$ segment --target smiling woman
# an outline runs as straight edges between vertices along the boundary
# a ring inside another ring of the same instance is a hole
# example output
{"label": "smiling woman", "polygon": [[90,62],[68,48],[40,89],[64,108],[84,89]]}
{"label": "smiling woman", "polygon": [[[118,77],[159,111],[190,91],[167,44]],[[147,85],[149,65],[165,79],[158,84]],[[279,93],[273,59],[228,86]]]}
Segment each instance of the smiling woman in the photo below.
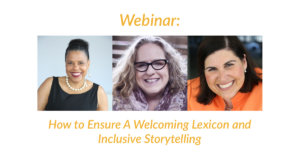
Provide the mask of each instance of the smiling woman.
{"label": "smiling woman", "polygon": [[81,39],[75,39],[70,41],[65,53],[65,57],[66,77],[50,77],[44,81],[41,85],[38,90],[38,110],[107,110],[107,97],[102,87],[90,81],[85,78],[90,65],[88,43]]}
{"label": "smiling woman", "polygon": [[254,67],[254,63],[244,47],[237,37],[233,36],[213,36],[209,37],[206,37],[200,45],[198,50],[199,62],[199,77],[188,81],[188,110],[206,110],[210,111],[217,110],[242,110],[251,111],[262,110],[262,70]]}
{"label": "smiling woman", "polygon": [[173,47],[160,37],[147,36],[136,39],[126,51],[115,67],[113,74],[113,110],[186,110],[186,76],[185,61],[179,53]]}

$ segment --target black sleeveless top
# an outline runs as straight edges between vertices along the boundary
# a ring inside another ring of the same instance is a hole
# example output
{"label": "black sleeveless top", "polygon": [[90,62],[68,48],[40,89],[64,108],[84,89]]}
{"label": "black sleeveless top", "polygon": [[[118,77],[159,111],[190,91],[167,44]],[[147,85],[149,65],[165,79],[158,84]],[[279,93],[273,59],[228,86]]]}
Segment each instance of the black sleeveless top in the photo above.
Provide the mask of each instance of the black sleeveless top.
{"label": "black sleeveless top", "polygon": [[96,110],[97,108],[98,101],[97,97],[98,85],[94,83],[93,82],[93,87],[89,90],[88,91],[81,94],[69,94],[62,90],[60,86],[58,81],[58,77],[53,77],[53,80],[50,93],[46,107],[46,110]]}

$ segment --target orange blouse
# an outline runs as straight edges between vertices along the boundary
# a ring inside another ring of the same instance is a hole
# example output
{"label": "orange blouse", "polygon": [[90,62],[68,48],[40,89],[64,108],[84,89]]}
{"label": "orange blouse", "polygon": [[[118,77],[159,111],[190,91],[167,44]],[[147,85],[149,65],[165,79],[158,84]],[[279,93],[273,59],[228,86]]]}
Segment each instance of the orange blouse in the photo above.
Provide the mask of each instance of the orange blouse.
{"label": "orange blouse", "polygon": [[[188,111],[224,111],[225,109],[225,103],[222,97],[218,96],[218,95],[214,98],[210,104],[206,105],[202,104],[197,101],[197,96],[199,92],[200,88],[200,77],[199,77],[189,80],[188,81],[188,90],[187,94],[188,100]],[[253,88],[251,92],[245,93],[238,92],[233,98],[232,101],[233,106],[232,111],[262,111],[262,82],[259,83],[259,84],[254,87]]]}

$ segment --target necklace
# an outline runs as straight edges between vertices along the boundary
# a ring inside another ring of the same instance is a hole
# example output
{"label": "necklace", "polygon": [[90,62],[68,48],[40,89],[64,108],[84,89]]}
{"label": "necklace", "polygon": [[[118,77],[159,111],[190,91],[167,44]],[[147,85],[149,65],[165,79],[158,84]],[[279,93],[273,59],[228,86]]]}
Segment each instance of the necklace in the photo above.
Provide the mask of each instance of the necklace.
{"label": "necklace", "polygon": [[68,81],[68,76],[66,76],[66,83],[69,88],[74,91],[80,91],[87,87],[86,79],[84,82],[83,86],[82,87],[77,89],[78,88],[75,88],[71,87],[71,86]]}

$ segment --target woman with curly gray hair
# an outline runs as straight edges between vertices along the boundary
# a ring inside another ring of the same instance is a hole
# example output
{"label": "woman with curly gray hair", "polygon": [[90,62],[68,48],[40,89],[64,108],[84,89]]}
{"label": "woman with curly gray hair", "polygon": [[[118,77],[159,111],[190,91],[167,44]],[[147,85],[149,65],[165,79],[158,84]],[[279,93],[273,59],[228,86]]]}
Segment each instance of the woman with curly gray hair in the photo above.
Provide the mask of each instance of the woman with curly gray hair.
{"label": "woman with curly gray hair", "polygon": [[136,111],[153,110],[186,110],[187,106],[186,93],[186,62],[177,50],[176,50],[168,43],[163,39],[159,37],[148,36],[144,37],[140,37],[135,40],[118,62],[113,72],[113,110],[132,110]]}

